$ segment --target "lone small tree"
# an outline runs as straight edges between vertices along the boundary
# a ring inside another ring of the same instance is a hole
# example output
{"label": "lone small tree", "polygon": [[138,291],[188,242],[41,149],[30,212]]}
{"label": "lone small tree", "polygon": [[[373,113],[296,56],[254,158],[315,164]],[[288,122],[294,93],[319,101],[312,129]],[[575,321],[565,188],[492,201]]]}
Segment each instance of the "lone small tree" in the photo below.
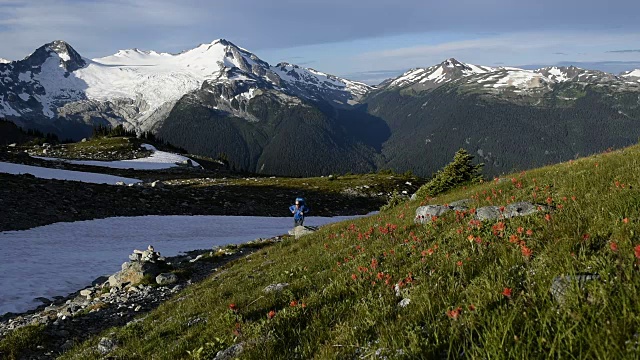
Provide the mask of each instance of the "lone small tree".
{"label": "lone small tree", "polygon": [[430,181],[418,189],[416,193],[417,198],[422,199],[428,197],[432,197],[436,195],[447,191],[455,187],[468,183],[476,183],[482,180],[481,170],[484,164],[473,165],[472,161],[474,157],[462,148],[455,153],[453,161],[437,172]]}

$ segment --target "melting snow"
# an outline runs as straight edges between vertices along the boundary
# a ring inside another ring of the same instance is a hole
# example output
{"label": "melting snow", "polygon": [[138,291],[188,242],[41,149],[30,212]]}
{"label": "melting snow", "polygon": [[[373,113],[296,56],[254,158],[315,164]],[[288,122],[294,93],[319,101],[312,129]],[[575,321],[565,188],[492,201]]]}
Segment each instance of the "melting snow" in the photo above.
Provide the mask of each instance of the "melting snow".
{"label": "melting snow", "polygon": [[118,182],[122,182],[129,184],[141,182],[141,180],[96,173],[83,172],[57,169],[48,168],[18,164],[4,162],[0,162],[0,173],[17,174],[31,174],[38,178],[77,181],[88,183],[103,184],[107,184],[114,185]]}
{"label": "melting snow", "polygon": [[628,77],[632,78],[634,77],[638,78],[638,81],[640,81],[640,69],[635,69],[635,70],[625,73],[620,76],[624,77]]}
{"label": "melting snow", "polygon": [[193,166],[199,166],[198,163],[184,156],[172,153],[157,150],[153,145],[143,144],[142,147],[153,152],[151,156],[147,157],[128,160],[110,161],[82,160],[71,160],[54,158],[40,157],[33,156],[39,159],[51,161],[62,161],[73,164],[97,166],[103,167],[123,169],[148,170],[153,170],[166,169],[179,166],[175,163],[181,163],[187,160],[191,160]]}
{"label": "melting snow", "polygon": [[524,70],[520,70],[516,71],[509,71],[494,84],[494,88],[509,87],[514,87],[525,90],[534,88],[538,88],[543,87],[548,79],[541,75],[532,71]]}
{"label": "melting snow", "polygon": [[551,67],[548,71],[549,74],[551,79],[557,82],[564,82],[570,80],[565,71],[564,73],[560,68],[556,67]]}
{"label": "melting snow", "polygon": [[[265,238],[283,234],[294,225],[291,218],[231,216],[146,216],[142,217],[121,217],[66,223],[57,223],[28,230],[0,232],[0,290],[0,315],[9,312],[21,312],[39,306],[33,299],[39,297],[63,296],[87,286],[97,277],[117,272],[133,249],[145,249],[150,244],[164,256],[174,256],[182,251],[211,248],[217,245],[238,244],[261,237]],[[307,217],[305,225],[316,226],[349,219],[354,217]]]}

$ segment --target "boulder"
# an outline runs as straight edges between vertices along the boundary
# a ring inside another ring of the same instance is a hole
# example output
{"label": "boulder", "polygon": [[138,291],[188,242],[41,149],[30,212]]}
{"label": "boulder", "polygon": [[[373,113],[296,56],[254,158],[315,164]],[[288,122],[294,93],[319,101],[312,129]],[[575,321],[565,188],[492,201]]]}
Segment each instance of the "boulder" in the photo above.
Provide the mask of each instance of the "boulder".
{"label": "boulder", "polygon": [[238,358],[242,352],[244,348],[244,342],[240,342],[240,343],[232,345],[232,346],[224,350],[219,351],[216,355],[214,359],[215,360],[230,360]]}
{"label": "boulder", "polygon": [[117,343],[114,339],[103,337],[99,342],[97,346],[97,349],[100,354],[105,355],[111,352],[117,347]]}
{"label": "boulder", "polygon": [[108,280],[111,287],[116,288],[122,287],[128,284],[131,285],[137,285],[146,277],[152,277],[154,278],[161,273],[159,265],[155,263],[147,262],[132,262],[123,264],[123,269],[120,271],[110,276]]}
{"label": "boulder", "polygon": [[298,226],[293,229],[293,234],[291,234],[295,236],[295,239],[299,239],[303,236],[311,234],[317,231],[317,227],[303,226]]}
{"label": "boulder", "polygon": [[154,188],[163,188],[164,186],[164,185],[161,181],[157,180],[153,182],[152,182],[150,186]]}
{"label": "boulder", "polygon": [[448,204],[449,208],[455,211],[464,211],[468,210],[468,204],[472,201],[469,199],[462,199]]}
{"label": "boulder", "polygon": [[278,283],[276,284],[272,284],[268,286],[263,290],[265,293],[278,292],[282,291],[285,288],[289,286],[289,284],[287,283]]}
{"label": "boulder", "polygon": [[587,282],[597,280],[600,278],[599,274],[579,274],[572,276],[569,275],[565,276],[557,276],[553,279],[550,291],[554,299],[560,304],[564,304],[567,292],[572,286],[576,286],[586,296],[585,286]]}
{"label": "boulder", "polygon": [[158,275],[157,275],[155,279],[157,284],[162,286],[169,285],[176,283],[178,279],[177,275],[173,273],[162,273]]}
{"label": "boulder", "polygon": [[452,210],[448,206],[440,205],[427,205],[425,206],[421,206],[416,209],[416,215],[414,219],[414,223],[427,223],[431,221],[432,217],[437,216],[441,216],[447,212]]}
{"label": "boulder", "polygon": [[538,212],[538,207],[528,202],[519,202],[517,203],[510,204],[505,207],[503,214],[503,218],[509,218],[513,217],[530,215]]}
{"label": "boulder", "polygon": [[476,210],[476,218],[481,221],[498,219],[502,217],[502,212],[501,212],[499,207],[497,206],[484,206],[486,207],[481,207],[477,209]]}

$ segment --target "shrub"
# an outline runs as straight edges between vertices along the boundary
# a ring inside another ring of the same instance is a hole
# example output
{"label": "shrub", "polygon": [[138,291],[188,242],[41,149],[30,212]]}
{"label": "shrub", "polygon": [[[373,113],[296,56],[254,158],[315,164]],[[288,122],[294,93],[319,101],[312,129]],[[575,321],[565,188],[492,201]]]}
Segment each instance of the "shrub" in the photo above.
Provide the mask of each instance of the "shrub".
{"label": "shrub", "polygon": [[407,198],[406,196],[402,195],[396,190],[395,189],[388,201],[387,204],[383,205],[380,209],[381,212],[384,211],[391,209],[404,202]]}
{"label": "shrub", "polygon": [[479,182],[482,178],[481,171],[483,164],[473,165],[472,161],[474,157],[468,153],[465,149],[459,149],[456,153],[452,162],[448,164],[442,169],[438,171],[430,181],[418,189],[416,193],[417,198],[422,199],[440,194],[463,184]]}

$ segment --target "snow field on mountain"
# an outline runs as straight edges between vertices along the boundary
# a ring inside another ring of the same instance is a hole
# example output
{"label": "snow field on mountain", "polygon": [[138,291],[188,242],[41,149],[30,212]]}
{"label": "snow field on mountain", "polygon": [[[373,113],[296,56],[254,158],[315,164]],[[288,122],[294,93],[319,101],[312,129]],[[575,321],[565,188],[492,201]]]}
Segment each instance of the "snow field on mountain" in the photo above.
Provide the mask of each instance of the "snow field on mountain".
{"label": "snow field on mountain", "polygon": [[19,164],[0,162],[0,173],[17,174],[31,174],[38,178],[75,181],[98,184],[105,184],[114,185],[118,182],[123,182],[126,184],[132,184],[141,182],[141,180],[137,179],[95,173],[74,171],[48,168]]}
{"label": "snow field on mountain", "polygon": [[72,164],[96,166],[121,169],[148,170],[155,170],[166,169],[179,166],[175,163],[181,163],[187,160],[191,160],[193,166],[199,166],[198,163],[184,156],[172,153],[157,150],[153,145],[143,144],[142,147],[153,152],[151,156],[147,157],[128,160],[108,161],[84,160],[71,160],[54,158],[40,157],[34,157],[36,158],[49,161],[61,161]]}
{"label": "snow field on mountain", "polygon": [[[261,237],[265,238],[285,234],[293,225],[292,218],[233,216],[144,216],[140,217],[119,217],[95,220],[52,224],[27,230],[0,232],[0,242],[2,249],[0,253],[0,291],[0,313],[25,311],[39,305],[32,299],[39,297],[63,296],[87,286],[97,277],[116,273],[133,249],[146,249],[149,243],[164,256],[173,256],[185,251],[196,249],[208,249],[218,245],[239,244]],[[316,226],[349,219],[354,217],[312,217],[305,219],[305,225]]]}

